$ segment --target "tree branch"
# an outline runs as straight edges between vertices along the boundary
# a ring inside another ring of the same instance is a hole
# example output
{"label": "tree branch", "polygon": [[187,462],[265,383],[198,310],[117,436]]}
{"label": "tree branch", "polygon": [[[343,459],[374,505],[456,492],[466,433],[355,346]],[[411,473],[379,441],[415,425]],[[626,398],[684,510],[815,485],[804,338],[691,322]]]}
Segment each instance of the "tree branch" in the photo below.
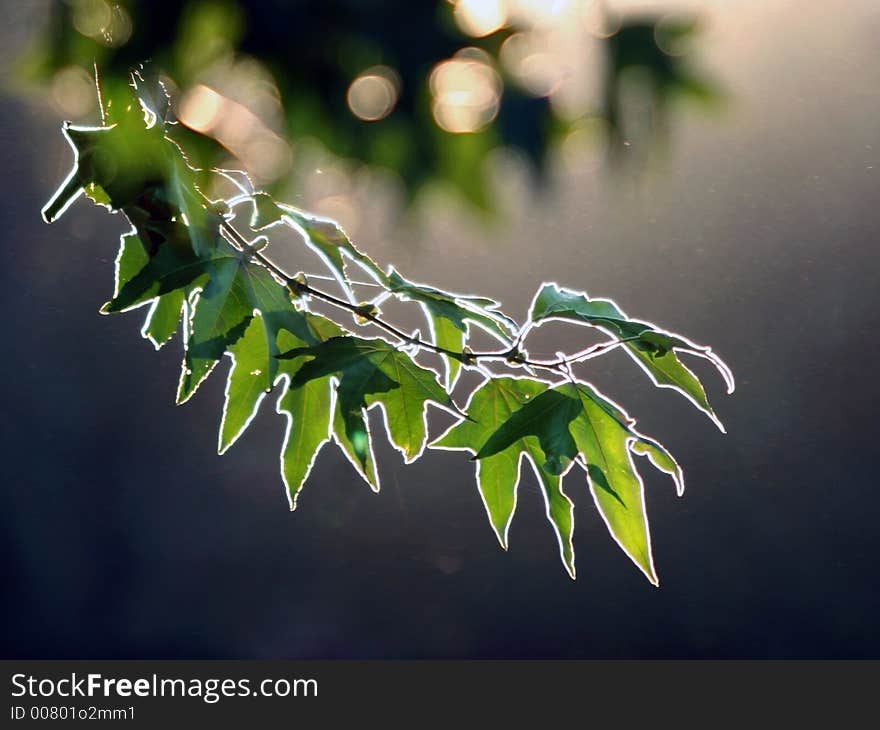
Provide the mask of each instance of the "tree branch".
{"label": "tree branch", "polygon": [[520,345],[532,327],[530,323],[523,327],[510,348],[504,351],[488,352],[459,352],[442,347],[408,334],[382,319],[372,311],[372,304],[361,305],[355,304],[310,286],[307,281],[290,275],[246,240],[232,224],[224,219],[220,225],[236,247],[252,257],[283,282],[293,297],[311,296],[337,307],[373,324],[399,339],[403,343],[450,357],[466,365],[476,365],[478,360],[503,361],[510,367],[528,367],[552,371],[568,377],[569,365],[602,355],[620,345],[640,338],[632,337],[599,343],[572,355],[550,361],[528,359],[520,349]]}

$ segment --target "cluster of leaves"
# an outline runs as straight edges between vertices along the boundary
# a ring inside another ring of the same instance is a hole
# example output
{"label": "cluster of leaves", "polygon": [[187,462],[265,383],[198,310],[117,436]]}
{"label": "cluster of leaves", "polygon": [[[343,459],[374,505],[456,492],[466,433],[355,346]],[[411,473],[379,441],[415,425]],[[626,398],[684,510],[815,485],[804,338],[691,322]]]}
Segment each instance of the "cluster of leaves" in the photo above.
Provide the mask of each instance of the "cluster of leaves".
{"label": "cluster of leaves", "polygon": [[[682,470],[662,445],[640,433],[628,413],[571,372],[574,364],[621,346],[658,386],[675,388],[719,424],[699,380],[680,358],[688,354],[711,360],[733,388],[729,371],[709,349],[626,315],[614,302],[546,284],[539,289],[523,328],[502,313],[494,300],[449,293],[410,281],[391,267],[384,269],[356,248],[339,226],[242,186],[230,200],[211,201],[200,192],[211,177],[229,172],[195,170],[167,133],[173,122],[167,97],[136,76],[125,89],[103,93],[103,125],[91,128],[63,126],[77,159],[69,176],[43,210],[45,220],[54,221],[81,193],[128,218],[133,228],[121,237],[113,296],[101,311],[111,314],[148,306],[142,333],[159,349],[180,329],[185,347],[176,401],[188,401],[225,355],[232,357],[219,436],[221,454],[240,437],[268,393],[277,393],[277,411],[289,421],[281,451],[281,470],[292,510],[320,448],[330,440],[338,445],[364,480],[378,492],[379,480],[368,413],[375,405],[381,410],[388,439],[409,463],[418,458],[426,447],[469,451],[476,463],[476,483],[496,536],[505,548],[523,462],[537,475],[565,568],[574,578],[573,507],[562,482],[586,485],[613,538],[652,582],[656,583],[641,479],[634,458],[642,455],[683,489]],[[341,297],[315,288],[307,274],[289,275],[266,256],[266,232],[277,226],[292,227],[340,285]],[[530,330],[554,319],[600,329],[610,341],[553,361],[530,360],[522,346]],[[431,337],[404,333],[383,319],[378,304],[390,296],[421,306]],[[309,309],[314,299],[330,304],[356,323],[380,329],[382,336],[360,336],[339,322]],[[450,395],[463,368],[478,370],[485,378],[461,409]],[[458,421],[429,444],[427,406],[448,410]],[[500,342],[499,351],[476,353],[467,347],[472,328],[484,331]],[[359,301],[350,268],[369,278],[383,292],[371,302]],[[442,376],[419,361],[424,351],[443,357]],[[492,362],[526,375],[499,374],[486,365]],[[240,208],[251,211],[247,222],[237,222]]]}

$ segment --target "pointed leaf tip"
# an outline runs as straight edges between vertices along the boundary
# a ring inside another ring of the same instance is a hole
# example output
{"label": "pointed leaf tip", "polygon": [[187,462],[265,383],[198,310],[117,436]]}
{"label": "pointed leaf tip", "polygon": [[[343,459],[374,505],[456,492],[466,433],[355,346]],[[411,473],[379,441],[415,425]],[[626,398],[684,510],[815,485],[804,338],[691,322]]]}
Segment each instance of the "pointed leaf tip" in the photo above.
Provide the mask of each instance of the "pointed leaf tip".
{"label": "pointed leaf tip", "polygon": [[656,386],[677,390],[702,411],[723,431],[723,427],[710,405],[702,381],[679,359],[679,354],[688,354],[710,361],[724,380],[728,393],[732,393],[733,377],[729,367],[709,348],[694,343],[680,335],[666,331],[651,323],[629,318],[612,299],[589,298],[586,293],[565,289],[553,284],[545,284],[537,292],[529,312],[530,321],[538,325],[545,321],[565,320],[596,328],[621,341],[621,347],[646,373]]}

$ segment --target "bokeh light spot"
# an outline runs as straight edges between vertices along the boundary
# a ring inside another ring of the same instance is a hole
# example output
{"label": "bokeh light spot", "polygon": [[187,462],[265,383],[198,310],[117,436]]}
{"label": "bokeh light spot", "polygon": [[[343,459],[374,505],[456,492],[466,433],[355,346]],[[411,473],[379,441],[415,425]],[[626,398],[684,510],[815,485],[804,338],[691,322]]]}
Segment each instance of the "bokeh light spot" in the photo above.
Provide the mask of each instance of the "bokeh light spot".
{"label": "bokeh light spot", "polygon": [[505,26],[508,18],[507,3],[503,0],[458,0],[455,5],[454,14],[456,22],[463,32],[473,37],[483,37],[491,34]]}
{"label": "bokeh light spot", "polygon": [[132,21],[128,12],[121,5],[103,0],[75,0],[72,9],[72,22],[75,29],[81,34],[107,46],[116,47],[124,45],[130,39],[133,29]]}
{"label": "bokeh light spot", "polygon": [[180,121],[187,126],[199,132],[207,132],[214,128],[223,104],[223,97],[212,89],[204,85],[198,85],[187,91],[180,101],[178,115]]}
{"label": "bokeh light spot", "polygon": [[59,70],[53,77],[50,90],[52,100],[57,109],[68,119],[77,119],[85,116],[94,109],[96,102],[94,80],[81,66],[69,66]]}
{"label": "bokeh light spot", "polygon": [[435,121],[443,130],[453,133],[471,133],[484,129],[497,115],[501,99],[502,83],[500,77],[489,62],[487,54],[477,49],[464,49],[451,59],[441,62],[432,70],[429,81],[433,97],[432,110]]}
{"label": "bokeh light spot", "polygon": [[552,37],[545,33],[533,32],[520,32],[509,37],[502,46],[500,53],[501,61],[512,76],[531,94],[538,97],[548,96],[555,92],[570,73],[564,58],[555,50]]}
{"label": "bokeh light spot", "polygon": [[393,109],[397,101],[399,93],[398,88],[399,84],[396,73],[388,67],[378,66],[367,70],[356,78],[349,87],[347,94],[347,102],[350,110],[355,116],[364,121],[377,121],[386,117]]}

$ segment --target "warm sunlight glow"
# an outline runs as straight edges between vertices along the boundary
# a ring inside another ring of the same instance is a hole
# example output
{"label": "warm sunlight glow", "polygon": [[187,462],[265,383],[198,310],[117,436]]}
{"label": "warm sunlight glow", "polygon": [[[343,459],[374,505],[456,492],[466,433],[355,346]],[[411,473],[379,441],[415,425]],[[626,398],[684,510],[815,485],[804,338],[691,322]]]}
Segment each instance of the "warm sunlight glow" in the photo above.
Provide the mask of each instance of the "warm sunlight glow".
{"label": "warm sunlight glow", "polygon": [[102,0],[75,0],[72,7],[72,22],[75,28],[79,33],[107,46],[116,47],[123,45],[128,41],[132,33],[132,23],[130,15],[122,6]]}
{"label": "warm sunlight glow", "polygon": [[187,92],[180,101],[178,113],[179,119],[183,124],[199,132],[205,133],[212,130],[223,105],[224,98],[214,90],[204,85],[198,85]]}
{"label": "warm sunlight glow", "polygon": [[489,35],[502,28],[506,24],[508,16],[506,0],[460,0],[455,5],[454,14],[456,22],[463,32],[473,37],[483,37]]}
{"label": "warm sunlight glow", "polygon": [[347,103],[352,113],[360,119],[366,121],[376,121],[384,118],[393,110],[398,98],[398,89],[397,76],[393,69],[381,65],[367,70],[355,79],[350,85],[347,95]]}
{"label": "warm sunlight glow", "polygon": [[463,49],[454,58],[436,65],[430,76],[430,87],[434,98],[432,108],[435,121],[443,130],[454,133],[467,133],[479,131],[491,122],[498,113],[502,87],[501,79],[489,63],[486,54],[476,49]]}
{"label": "warm sunlight glow", "polygon": [[[541,26],[568,22],[570,16],[578,12],[583,0],[508,0],[510,18],[520,25]],[[586,0],[587,4],[596,0]]]}
{"label": "warm sunlight glow", "polygon": [[349,236],[356,237],[360,224],[360,217],[357,207],[352,199],[347,195],[331,195],[318,200],[313,206],[316,213],[336,221],[341,225]]}
{"label": "warm sunlight glow", "polygon": [[555,91],[569,74],[568,65],[558,51],[550,36],[536,32],[521,32],[511,36],[503,43],[500,54],[501,61],[512,76],[530,93],[535,96],[548,96]]}
{"label": "warm sunlight glow", "polygon": [[199,132],[210,134],[234,154],[258,181],[270,181],[276,179],[288,171],[292,163],[292,153],[289,145],[268,127],[261,119],[245,106],[224,96],[208,86],[199,84],[186,92],[179,103],[178,116],[181,123]]}
{"label": "warm sunlight glow", "polygon": [[608,38],[616,33],[619,28],[620,22],[620,16],[616,13],[609,12],[603,3],[594,0],[584,5],[582,11],[582,18],[583,24],[588,33],[597,38],[603,39]]}

